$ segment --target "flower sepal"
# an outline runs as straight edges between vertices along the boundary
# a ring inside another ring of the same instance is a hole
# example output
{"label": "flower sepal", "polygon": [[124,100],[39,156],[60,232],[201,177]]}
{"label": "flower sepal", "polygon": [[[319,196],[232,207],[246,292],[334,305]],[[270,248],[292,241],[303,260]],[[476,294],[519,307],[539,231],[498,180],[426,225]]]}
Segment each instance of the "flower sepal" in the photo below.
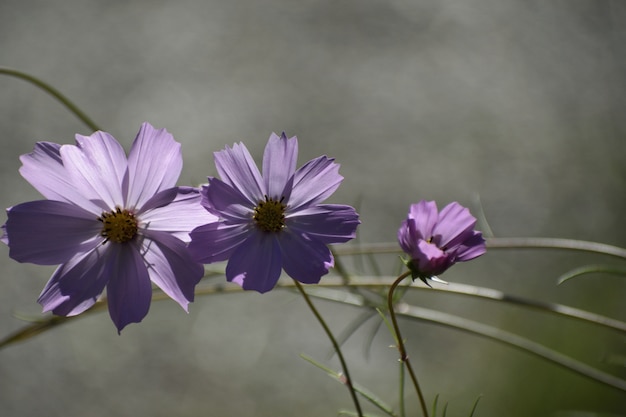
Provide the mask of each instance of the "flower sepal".
{"label": "flower sepal", "polygon": [[411,260],[400,257],[403,264],[408,268],[411,273],[411,277],[414,283],[415,279],[420,279],[423,283],[432,288],[432,287],[428,281],[429,280],[433,281],[438,283],[447,285],[449,283],[435,276],[426,275],[419,271],[418,267]]}

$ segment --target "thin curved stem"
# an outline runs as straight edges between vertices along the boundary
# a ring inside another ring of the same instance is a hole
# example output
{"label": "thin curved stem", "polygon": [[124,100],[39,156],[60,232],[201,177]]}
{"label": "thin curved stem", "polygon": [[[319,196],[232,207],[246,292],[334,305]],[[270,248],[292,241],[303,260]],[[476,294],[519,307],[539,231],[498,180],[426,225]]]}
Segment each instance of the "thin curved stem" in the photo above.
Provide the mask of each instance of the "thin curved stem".
{"label": "thin curved stem", "polygon": [[294,280],[293,281],[296,287],[302,295],[310,309],[326,333],[334,348],[342,367],[345,378],[345,385],[348,387],[354,403],[356,411],[359,417],[363,417],[363,413],[351,378],[348,369],[347,364],[342,353],[339,345],[325,321],[319,312],[315,307],[310,298],[302,286],[298,281]]}
{"label": "thin curved stem", "polygon": [[0,66],[0,73],[22,79],[40,88],[55,98],[87,126],[94,131],[103,130],[90,118],[76,105],[72,102],[64,95],[59,91],[45,82],[31,75],[15,69]]}
{"label": "thin curved stem", "polygon": [[428,412],[424,398],[415,373],[413,369],[407,353],[399,327],[395,313],[393,301],[393,295],[394,291],[400,283],[402,281],[412,273],[408,271],[398,277],[393,283],[389,289],[387,300],[389,312],[396,337],[396,343],[400,356],[400,360],[406,367],[414,386],[419,399],[422,410],[423,417],[428,417]]}
{"label": "thin curved stem", "polygon": [[[626,249],[619,247],[596,242],[587,241],[572,239],[550,238],[522,237],[499,238],[491,237],[486,239],[487,249],[518,249],[522,248],[533,249],[550,249],[582,251],[607,255],[617,257],[622,259],[626,259]],[[390,243],[361,244],[357,247],[351,247],[348,245],[333,249],[337,255],[354,255],[370,253],[401,253],[402,251],[396,242]]]}

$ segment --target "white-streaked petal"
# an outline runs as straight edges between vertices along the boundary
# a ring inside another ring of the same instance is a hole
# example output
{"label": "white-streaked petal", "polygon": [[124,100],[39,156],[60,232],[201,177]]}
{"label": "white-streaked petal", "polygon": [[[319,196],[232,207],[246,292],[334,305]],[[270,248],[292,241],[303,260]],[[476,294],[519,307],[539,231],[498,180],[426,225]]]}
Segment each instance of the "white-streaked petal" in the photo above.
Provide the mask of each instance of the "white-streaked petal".
{"label": "white-streaked petal", "polygon": [[298,151],[298,146],[297,137],[287,138],[284,132],[280,137],[272,132],[265,149],[263,159],[263,166],[262,170],[268,197],[278,201],[284,197],[288,202],[292,189],[292,182],[296,167]]}
{"label": "white-streaked petal", "polygon": [[190,187],[178,187],[173,189],[176,197],[167,204],[153,208],[146,212],[139,214],[142,228],[151,231],[161,231],[168,232],[177,238],[185,242],[190,242],[189,234],[192,230],[201,225],[217,221],[217,217],[208,212],[200,203],[201,197],[198,189]]}
{"label": "white-streaked petal", "polygon": [[235,189],[240,191],[253,207],[263,200],[267,192],[265,184],[257,167],[249,152],[243,143],[235,143],[232,148],[226,147],[224,150],[214,153],[215,164],[222,181],[231,186]]}
{"label": "white-streaked petal", "polygon": [[127,165],[126,158],[123,148],[112,136],[105,132],[96,132],[89,137],[76,135],[76,139],[78,146],[64,145],[60,148],[61,157],[70,179],[80,194],[91,201],[103,211],[107,211],[123,205],[122,187]]}
{"label": "white-streaked petal", "polygon": [[180,175],[183,164],[181,146],[166,129],[156,129],[148,123],[143,123],[131,148],[128,159],[129,182],[128,187],[128,197],[125,203],[126,207],[135,207],[139,210],[154,195],[164,190],[174,187]]}

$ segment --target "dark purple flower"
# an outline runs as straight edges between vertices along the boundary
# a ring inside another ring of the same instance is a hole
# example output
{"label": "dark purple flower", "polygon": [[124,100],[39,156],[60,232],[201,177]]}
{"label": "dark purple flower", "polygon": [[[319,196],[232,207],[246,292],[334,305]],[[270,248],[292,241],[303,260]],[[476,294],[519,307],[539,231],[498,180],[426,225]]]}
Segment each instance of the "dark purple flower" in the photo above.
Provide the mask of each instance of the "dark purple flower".
{"label": "dark purple flower", "polygon": [[359,220],[354,208],[345,205],[319,204],[330,196],[338,187],[343,178],[338,173],[339,165],[325,156],[313,159],[296,171],[298,145],[296,136],[288,139],[284,133],[280,137],[272,133],[265,149],[261,174],[246,147],[240,143],[215,154],[215,163],[221,179],[209,177],[209,185],[202,188],[202,203],[208,211],[219,217],[219,221],[206,224],[192,231],[189,249],[196,260],[205,263],[228,260],[225,277],[247,289],[252,289],[263,293],[272,289],[278,281],[282,268],[291,277],[303,283],[317,283],[335,262],[327,244],[342,243],[354,238]]}
{"label": "dark purple flower", "polygon": [[186,248],[191,229],[216,219],[201,207],[199,189],[175,186],[182,168],[180,145],[165,129],[155,130],[149,123],[143,123],[127,157],[119,143],[108,133],[98,131],[88,137],[76,135],[76,146],[43,142],[37,143],[33,152],[20,158],[23,164],[19,173],[48,200],[28,202],[9,208],[4,240],[10,248],[9,255],[17,261],[46,265],[59,265],[38,300],[45,310],[64,316],[76,315],[91,307],[106,287],[110,315],[119,332],[129,323],[140,322],[148,312],[152,295],[151,281],[187,310],[189,301],[193,301],[195,286],[204,274],[202,265],[193,261]]}
{"label": "dark purple flower", "polygon": [[450,203],[438,213],[435,201],[422,201],[411,205],[407,219],[403,221],[398,231],[398,240],[402,249],[410,256],[410,260],[405,262],[411,271],[414,279],[419,278],[428,285],[426,279],[434,279],[455,263],[473,259],[485,253],[486,249],[485,242],[481,233],[473,229],[477,221],[470,213],[468,209],[455,202]]}

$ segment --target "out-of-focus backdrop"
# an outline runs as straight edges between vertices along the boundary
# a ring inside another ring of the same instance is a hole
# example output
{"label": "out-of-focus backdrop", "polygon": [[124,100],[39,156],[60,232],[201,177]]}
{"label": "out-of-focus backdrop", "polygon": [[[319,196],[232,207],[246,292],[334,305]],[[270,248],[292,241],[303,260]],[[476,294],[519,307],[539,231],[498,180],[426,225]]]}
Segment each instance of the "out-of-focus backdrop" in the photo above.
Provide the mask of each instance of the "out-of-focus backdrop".
{"label": "out-of-focus backdrop", "polygon": [[[624,219],[626,208],[626,3],[606,0],[238,0],[232,1],[4,0],[0,1],[0,64],[33,73],[65,93],[128,149],[142,121],[166,128],[182,143],[185,165],[180,184],[197,184],[216,174],[211,153],[242,140],[258,159],[272,130],[299,136],[300,164],[323,153],[335,157],[346,180],[331,201],[358,205],[362,220],[358,238],[365,243],[393,241],[411,202],[434,198],[441,206],[456,199],[478,212],[477,195],[496,236],[549,236],[590,240],[625,246]],[[263,295],[252,293],[198,297],[188,316],[172,301],[154,303],[146,320],[118,334],[106,313],[92,315],[0,352],[0,416],[259,416],[331,416],[352,406],[347,390],[299,357],[302,352],[337,367],[336,358],[326,359],[330,344],[297,294],[276,291]],[[467,416],[476,397],[482,396],[476,416],[615,416],[626,410],[624,394],[509,347],[432,324],[401,320],[411,355],[429,402],[439,393],[441,404],[448,402],[448,415]],[[556,276],[586,263],[616,263],[611,258],[554,251],[492,251],[476,261],[455,266],[442,279],[491,287],[514,294],[571,305],[626,320],[626,288],[623,278],[596,274],[556,287]],[[624,377],[625,337],[614,332],[519,308],[419,290],[407,300],[516,332],[613,374]],[[74,133],[92,133],[49,96],[22,80],[1,76],[0,81],[0,203],[5,207],[40,197],[18,173],[20,155],[31,151],[36,140],[73,143]],[[345,351],[355,379],[397,407],[397,355],[384,325],[373,340],[368,355],[364,348],[376,323],[374,319],[346,342]],[[36,299],[53,269],[14,262],[3,244],[0,248],[0,336],[24,325],[13,315],[40,316]],[[353,308],[317,300],[317,304],[338,334],[361,313]],[[386,274],[393,274],[394,256],[379,257]],[[409,406],[417,414],[417,401],[408,393]]]}

